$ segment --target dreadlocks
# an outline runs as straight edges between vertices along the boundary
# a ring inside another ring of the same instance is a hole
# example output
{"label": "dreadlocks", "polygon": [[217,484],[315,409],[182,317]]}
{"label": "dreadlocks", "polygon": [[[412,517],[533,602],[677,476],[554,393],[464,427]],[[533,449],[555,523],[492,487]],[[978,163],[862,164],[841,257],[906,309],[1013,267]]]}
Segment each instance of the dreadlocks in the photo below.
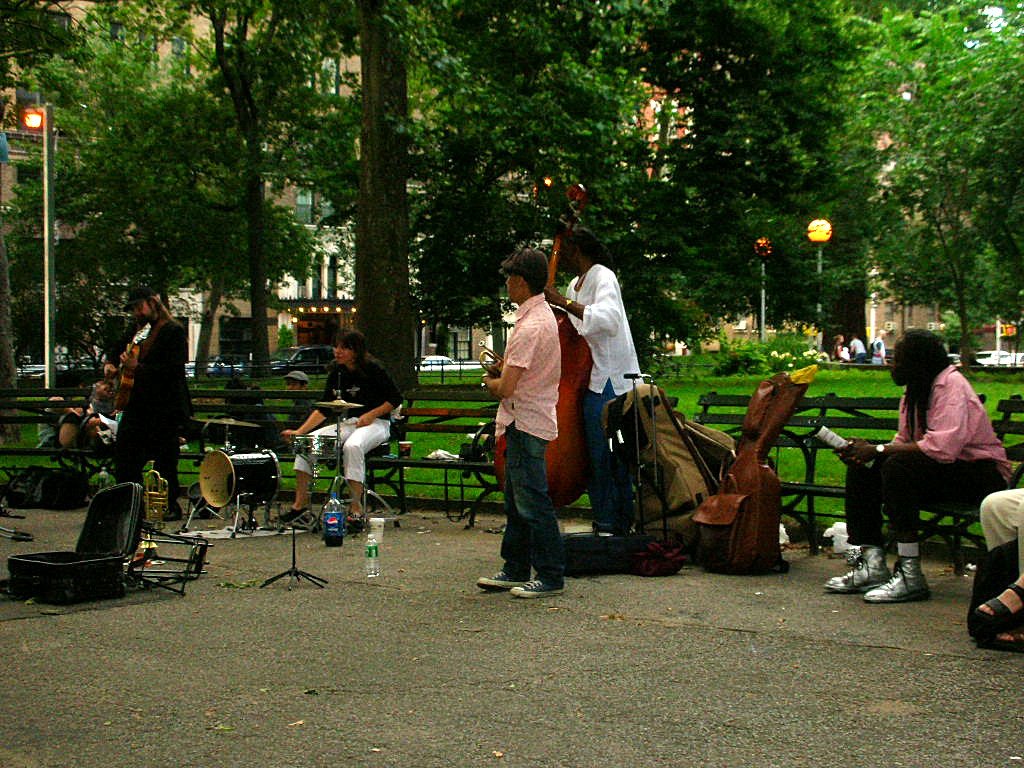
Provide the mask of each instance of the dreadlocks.
{"label": "dreadlocks", "polygon": [[894,362],[891,374],[893,381],[899,386],[905,386],[905,399],[907,410],[908,424],[911,436],[916,436],[918,421],[922,432],[927,430],[927,414],[933,381],[940,372],[950,365],[946,351],[939,337],[933,333],[922,329],[912,329],[905,332],[896,345],[894,352]]}

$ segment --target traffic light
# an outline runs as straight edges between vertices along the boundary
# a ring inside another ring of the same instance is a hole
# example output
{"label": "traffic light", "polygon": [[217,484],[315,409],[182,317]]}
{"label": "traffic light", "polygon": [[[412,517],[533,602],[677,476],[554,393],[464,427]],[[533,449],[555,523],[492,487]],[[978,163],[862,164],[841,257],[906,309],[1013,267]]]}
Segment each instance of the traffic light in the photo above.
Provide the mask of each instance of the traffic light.
{"label": "traffic light", "polygon": [[41,133],[46,129],[46,112],[45,107],[37,106],[26,106],[21,108],[20,123],[23,129],[30,132]]}

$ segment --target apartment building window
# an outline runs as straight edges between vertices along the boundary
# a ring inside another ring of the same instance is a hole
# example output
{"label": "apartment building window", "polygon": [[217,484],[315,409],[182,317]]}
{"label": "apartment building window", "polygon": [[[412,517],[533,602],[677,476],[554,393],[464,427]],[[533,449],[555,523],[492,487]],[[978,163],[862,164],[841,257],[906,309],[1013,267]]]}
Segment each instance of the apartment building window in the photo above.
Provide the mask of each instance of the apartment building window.
{"label": "apartment building window", "polygon": [[177,62],[183,74],[187,75],[191,74],[190,68],[189,51],[188,42],[183,38],[176,36],[171,38],[171,51],[172,55]]}
{"label": "apartment building window", "polygon": [[309,224],[313,223],[313,197],[312,190],[298,190],[296,196],[295,213],[297,221],[304,224]]}
{"label": "apartment building window", "polygon": [[340,68],[338,60],[333,58],[325,58],[322,62],[321,67],[320,90],[323,93],[336,95],[340,95]]}

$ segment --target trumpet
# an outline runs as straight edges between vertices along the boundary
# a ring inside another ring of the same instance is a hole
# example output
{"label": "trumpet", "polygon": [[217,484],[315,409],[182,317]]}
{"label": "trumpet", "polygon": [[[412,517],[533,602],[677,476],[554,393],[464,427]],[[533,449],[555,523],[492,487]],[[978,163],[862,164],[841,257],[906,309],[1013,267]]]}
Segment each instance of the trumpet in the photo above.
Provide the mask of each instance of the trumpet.
{"label": "trumpet", "polygon": [[489,348],[481,341],[479,345],[481,349],[478,359],[480,363],[490,376],[495,377],[500,376],[503,363],[503,357],[499,355]]}

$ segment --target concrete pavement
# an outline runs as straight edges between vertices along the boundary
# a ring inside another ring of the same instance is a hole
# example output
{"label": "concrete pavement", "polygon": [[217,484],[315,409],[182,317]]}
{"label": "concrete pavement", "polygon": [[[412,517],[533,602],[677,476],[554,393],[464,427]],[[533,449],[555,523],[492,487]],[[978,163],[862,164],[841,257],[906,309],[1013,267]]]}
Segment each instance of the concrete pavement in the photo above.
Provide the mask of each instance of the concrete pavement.
{"label": "concrete pavement", "polygon": [[[926,561],[934,598],[925,603],[871,607],[855,596],[826,595],[820,584],[846,567],[842,559],[789,551],[790,574],[731,578],[688,568],[667,579],[614,576],[568,580],[563,596],[528,601],[477,590],[475,578],[498,570],[499,517],[483,515],[473,531],[432,512],[407,515],[384,535],[382,579],[365,580],[360,546],[328,548],[308,533],[298,536],[298,567],[330,580],[326,589],[283,580],[263,590],[257,585],[290,565],[290,541],[285,535],[216,541],[209,553],[208,573],[190,585],[184,598],[160,591],[67,607],[0,601],[0,635],[6,672],[0,704],[0,766],[7,768],[234,766],[497,766],[1019,766],[1024,744],[1018,713],[1024,655],[979,651],[968,640],[963,622],[972,579],[955,575],[942,558]],[[37,538],[24,544],[0,538],[0,565],[9,554],[73,549],[84,512],[28,511],[19,525]]]}

